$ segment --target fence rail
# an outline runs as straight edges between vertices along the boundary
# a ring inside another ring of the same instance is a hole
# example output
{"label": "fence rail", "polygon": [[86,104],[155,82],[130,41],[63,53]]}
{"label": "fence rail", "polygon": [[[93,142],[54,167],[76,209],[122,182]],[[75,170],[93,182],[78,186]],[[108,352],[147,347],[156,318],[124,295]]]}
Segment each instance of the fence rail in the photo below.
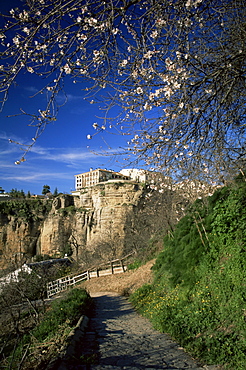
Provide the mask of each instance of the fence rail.
{"label": "fence rail", "polygon": [[116,259],[103,264],[96,266],[98,267],[93,267],[86,271],[77,275],[71,275],[60,278],[50,282],[47,285],[47,297],[49,298],[56,294],[69,288],[80,282],[91,279],[90,278],[103,276],[120,273],[127,271],[127,266],[126,262],[131,256],[135,254],[135,252],[133,252],[124,257],[120,259]]}

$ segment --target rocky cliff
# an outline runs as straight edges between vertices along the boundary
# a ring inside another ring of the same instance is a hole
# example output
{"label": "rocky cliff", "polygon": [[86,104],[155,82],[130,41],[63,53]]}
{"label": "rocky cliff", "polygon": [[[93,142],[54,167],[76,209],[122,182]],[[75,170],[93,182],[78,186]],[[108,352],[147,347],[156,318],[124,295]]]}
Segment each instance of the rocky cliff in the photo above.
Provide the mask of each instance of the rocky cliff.
{"label": "rocky cliff", "polygon": [[133,239],[135,214],[141,207],[141,202],[144,197],[145,189],[138,184],[131,182],[106,182],[86,189],[76,195],[64,195],[53,200],[49,207],[49,200],[40,200],[42,205],[33,210],[32,205],[35,200],[22,201],[22,206],[18,208],[17,203],[12,201],[12,205],[4,206],[2,201],[0,208],[0,263],[3,268],[12,261],[18,262],[30,261],[37,255],[62,256],[66,253],[71,254],[73,258],[78,260],[86,265],[97,261],[119,257],[132,250],[133,246]]}

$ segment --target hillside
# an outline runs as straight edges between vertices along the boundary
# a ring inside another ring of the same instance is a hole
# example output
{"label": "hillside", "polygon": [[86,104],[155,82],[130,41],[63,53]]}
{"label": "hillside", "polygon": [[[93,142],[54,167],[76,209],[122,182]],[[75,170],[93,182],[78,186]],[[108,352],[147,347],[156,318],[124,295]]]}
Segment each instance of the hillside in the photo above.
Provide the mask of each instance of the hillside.
{"label": "hillside", "polygon": [[[140,313],[150,319],[155,328],[163,332],[167,332],[189,352],[209,365],[222,365],[227,369],[244,370],[246,362],[246,297],[245,293],[246,275],[245,265],[246,261],[246,183],[239,179],[228,187],[220,188],[212,196],[196,200],[187,210],[186,214],[170,232],[163,237],[158,233],[158,248],[163,241],[163,249],[155,259],[134,270],[128,270],[126,273],[94,278],[80,285],[90,293],[110,291],[129,296],[131,301]],[[156,244],[155,235],[147,245],[142,249],[137,258],[142,257],[145,261],[155,250]],[[163,225],[169,209],[162,204],[163,217],[158,216]],[[143,218],[144,222],[151,217],[148,213],[148,219]],[[142,228],[147,224],[141,223]],[[150,208],[146,208],[147,215]],[[24,294],[29,294],[28,289]]]}
{"label": "hillside", "polygon": [[94,278],[81,284],[81,287],[83,287],[90,293],[101,292],[99,291],[115,292],[119,293],[123,295],[128,295],[134,292],[144,284],[152,283],[153,279],[153,273],[151,268],[156,260],[151,260],[137,269],[133,270],[126,271],[125,273],[117,274],[113,275],[103,276],[99,278]]}
{"label": "hillside", "polygon": [[210,197],[198,200],[191,206],[186,215],[178,223],[173,233],[165,237],[163,250],[159,255],[153,268],[154,272],[154,280],[152,284],[146,284],[134,293],[131,299],[137,309],[151,320],[154,326],[160,330],[171,334],[178,342],[195,356],[202,359],[208,364],[221,364],[229,369],[244,370],[246,362],[246,318],[245,314],[246,306],[246,297],[245,293],[246,275],[246,185],[244,181],[238,181],[230,186],[219,189]]}

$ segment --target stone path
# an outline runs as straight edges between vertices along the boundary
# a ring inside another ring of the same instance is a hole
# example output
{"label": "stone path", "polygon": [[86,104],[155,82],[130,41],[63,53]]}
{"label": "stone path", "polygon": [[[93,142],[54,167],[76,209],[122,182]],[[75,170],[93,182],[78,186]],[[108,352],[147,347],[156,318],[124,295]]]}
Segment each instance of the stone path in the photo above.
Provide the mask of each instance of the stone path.
{"label": "stone path", "polygon": [[138,370],[143,369],[154,370],[167,369],[165,370],[184,369],[215,369],[218,367],[212,366],[201,366],[193,359],[181,348],[166,335],[154,330],[148,320],[142,317],[135,312],[129,302],[124,298],[115,293],[100,293],[91,294],[95,301],[96,306],[94,317],[90,320],[90,324],[86,336],[86,345],[83,346],[84,350],[83,358],[89,363],[93,360],[95,364],[81,365],[77,369],[114,370],[124,369],[127,370]]}

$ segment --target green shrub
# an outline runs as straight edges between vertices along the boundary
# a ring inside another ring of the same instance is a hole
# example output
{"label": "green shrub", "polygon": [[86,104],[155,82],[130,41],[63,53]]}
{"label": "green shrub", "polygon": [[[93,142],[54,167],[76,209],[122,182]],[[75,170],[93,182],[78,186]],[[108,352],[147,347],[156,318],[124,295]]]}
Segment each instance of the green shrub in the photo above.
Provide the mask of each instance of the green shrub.
{"label": "green shrub", "polygon": [[67,213],[74,214],[76,213],[76,207],[72,205],[67,207],[66,206]]}
{"label": "green shrub", "polygon": [[79,289],[72,289],[68,294],[67,298],[60,301],[53,301],[51,308],[45,315],[42,321],[32,332],[35,338],[39,341],[43,341],[50,337],[52,337],[61,325],[66,321],[70,323],[70,326],[73,326],[81,315],[86,313],[88,311],[90,304],[90,298],[88,294],[85,290]]}
{"label": "green shrub", "polygon": [[143,263],[139,260],[137,260],[127,266],[128,271],[129,270],[133,270],[139,268],[142,264]]}
{"label": "green shrub", "polygon": [[51,210],[52,200],[45,200],[45,201],[37,199],[21,199],[19,200],[14,200],[2,201],[0,204],[0,212],[1,214],[14,216],[23,220],[26,222],[32,222],[47,214]]}
{"label": "green shrub", "polygon": [[[20,335],[16,339],[15,343],[4,348],[5,363],[12,364],[7,368],[15,369],[20,368],[20,363],[26,355],[29,362],[25,368],[33,368],[34,353],[39,362],[40,369],[45,369],[49,361],[56,356],[56,352],[77,322],[80,316],[84,314],[87,314],[91,306],[91,299],[87,292],[83,289],[74,289],[67,293],[65,298],[53,301],[50,308],[45,313],[42,317],[42,321],[34,328],[24,334]],[[49,346],[52,341],[53,345]]]}

